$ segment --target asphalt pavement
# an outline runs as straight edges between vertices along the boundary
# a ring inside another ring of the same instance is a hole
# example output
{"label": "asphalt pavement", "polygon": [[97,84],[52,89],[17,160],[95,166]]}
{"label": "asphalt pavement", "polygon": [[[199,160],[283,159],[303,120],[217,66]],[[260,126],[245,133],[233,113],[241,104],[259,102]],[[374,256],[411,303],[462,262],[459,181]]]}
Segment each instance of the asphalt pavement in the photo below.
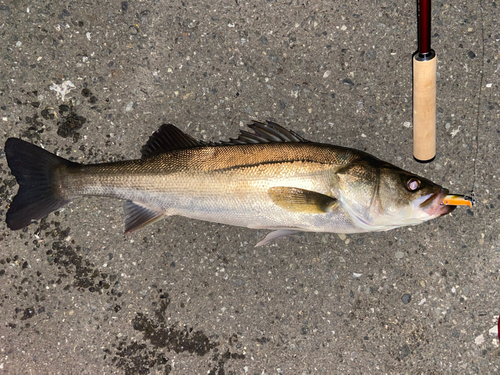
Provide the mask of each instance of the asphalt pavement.
{"label": "asphalt pavement", "polygon": [[[0,1],[0,261],[0,374],[499,374],[500,352],[496,326],[500,312],[500,226],[498,218],[500,193],[498,158],[500,123],[500,4],[493,1],[433,1],[432,46],[438,56],[437,99],[437,157],[431,164],[420,164],[412,159],[412,55],[416,49],[416,2],[401,1],[164,1]],[[287,237],[260,248],[254,247],[268,232],[172,217],[124,236],[122,202],[107,198],[83,198],[20,231],[12,231],[5,225],[5,214],[18,188],[2,149],[8,137],[19,137],[75,162],[92,163],[139,158],[142,145],[162,123],[172,123],[196,138],[213,141],[233,137],[251,121],[271,119],[311,140],[357,148],[432,180],[458,194],[475,192],[477,206],[457,208],[452,214],[417,226],[378,233],[347,235],[308,233]]]}

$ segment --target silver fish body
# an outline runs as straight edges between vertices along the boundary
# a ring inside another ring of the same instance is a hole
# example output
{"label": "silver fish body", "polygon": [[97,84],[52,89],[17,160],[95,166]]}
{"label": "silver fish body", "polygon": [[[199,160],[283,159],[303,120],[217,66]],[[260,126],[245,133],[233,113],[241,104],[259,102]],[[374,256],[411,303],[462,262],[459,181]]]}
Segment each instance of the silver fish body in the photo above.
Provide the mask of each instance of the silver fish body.
{"label": "silver fish body", "polygon": [[[124,199],[126,231],[133,231],[165,216],[179,215],[191,218],[244,227],[275,230],[260,245],[278,237],[301,231],[320,232],[353,233],[387,230],[406,225],[414,225],[450,212],[454,207],[442,203],[448,191],[426,179],[409,173],[358,150],[307,141],[296,134],[273,123],[254,123],[251,127],[255,133],[242,132],[239,138],[215,144],[197,141],[171,125],[164,125],[152,136],[143,150],[144,158],[137,160],[90,165],[72,163],[20,140],[9,140],[5,146],[9,164],[21,187],[7,215],[9,228],[18,229],[81,196],[104,196]],[[28,187],[36,179],[41,190],[40,199],[46,207],[37,211],[41,204],[31,203],[34,194]],[[32,154],[36,148],[36,160],[26,163],[27,154]],[[30,163],[37,164],[38,175],[29,177],[33,167]]]}

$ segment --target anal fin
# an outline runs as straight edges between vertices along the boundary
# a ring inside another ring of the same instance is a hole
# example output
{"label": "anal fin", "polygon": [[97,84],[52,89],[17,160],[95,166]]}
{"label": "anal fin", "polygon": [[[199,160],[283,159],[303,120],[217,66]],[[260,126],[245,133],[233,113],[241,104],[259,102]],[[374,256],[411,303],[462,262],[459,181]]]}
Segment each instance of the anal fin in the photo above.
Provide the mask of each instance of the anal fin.
{"label": "anal fin", "polygon": [[144,227],[164,217],[165,215],[164,213],[144,206],[132,201],[126,201],[123,206],[125,215],[125,233],[129,233]]}
{"label": "anal fin", "polygon": [[267,192],[274,203],[282,208],[292,212],[295,212],[311,214],[318,214],[325,213],[329,210],[337,203],[337,199],[327,195],[304,189],[292,187],[272,187]]}

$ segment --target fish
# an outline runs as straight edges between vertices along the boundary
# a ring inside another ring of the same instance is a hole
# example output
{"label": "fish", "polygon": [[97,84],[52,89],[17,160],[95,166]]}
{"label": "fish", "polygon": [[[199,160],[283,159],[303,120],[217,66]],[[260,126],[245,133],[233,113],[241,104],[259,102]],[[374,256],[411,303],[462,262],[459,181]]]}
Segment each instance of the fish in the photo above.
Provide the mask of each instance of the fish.
{"label": "fish", "polygon": [[[9,167],[19,186],[6,215],[7,226],[13,230],[19,230],[61,208],[75,199],[87,196],[111,197],[124,200],[125,233],[130,233],[167,216],[178,215],[189,218],[255,229],[273,230],[255,246],[262,246],[278,238],[301,232],[360,233],[391,230],[400,227],[414,225],[448,214],[454,210],[463,196],[449,195],[449,191],[427,179],[406,171],[362,151],[346,147],[308,141],[294,131],[286,129],[271,121],[248,124],[251,131],[241,130],[239,136],[225,141],[209,142],[195,139],[172,124],[163,124],[149,139],[141,150],[142,157],[138,159],[96,164],[82,164],[67,160],[37,146],[17,138],[9,138],[4,146]],[[455,197],[446,201],[446,197]]]}

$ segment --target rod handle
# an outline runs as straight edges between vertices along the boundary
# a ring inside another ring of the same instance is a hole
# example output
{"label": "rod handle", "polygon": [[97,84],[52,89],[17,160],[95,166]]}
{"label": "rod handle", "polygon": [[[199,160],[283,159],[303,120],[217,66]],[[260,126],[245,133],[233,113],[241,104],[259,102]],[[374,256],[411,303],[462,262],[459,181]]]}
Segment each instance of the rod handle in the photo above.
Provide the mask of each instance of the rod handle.
{"label": "rod handle", "polygon": [[434,52],[431,59],[424,59],[420,58],[418,53],[413,56],[413,155],[416,160],[422,162],[429,162],[433,160],[436,154],[436,75],[437,57]]}

